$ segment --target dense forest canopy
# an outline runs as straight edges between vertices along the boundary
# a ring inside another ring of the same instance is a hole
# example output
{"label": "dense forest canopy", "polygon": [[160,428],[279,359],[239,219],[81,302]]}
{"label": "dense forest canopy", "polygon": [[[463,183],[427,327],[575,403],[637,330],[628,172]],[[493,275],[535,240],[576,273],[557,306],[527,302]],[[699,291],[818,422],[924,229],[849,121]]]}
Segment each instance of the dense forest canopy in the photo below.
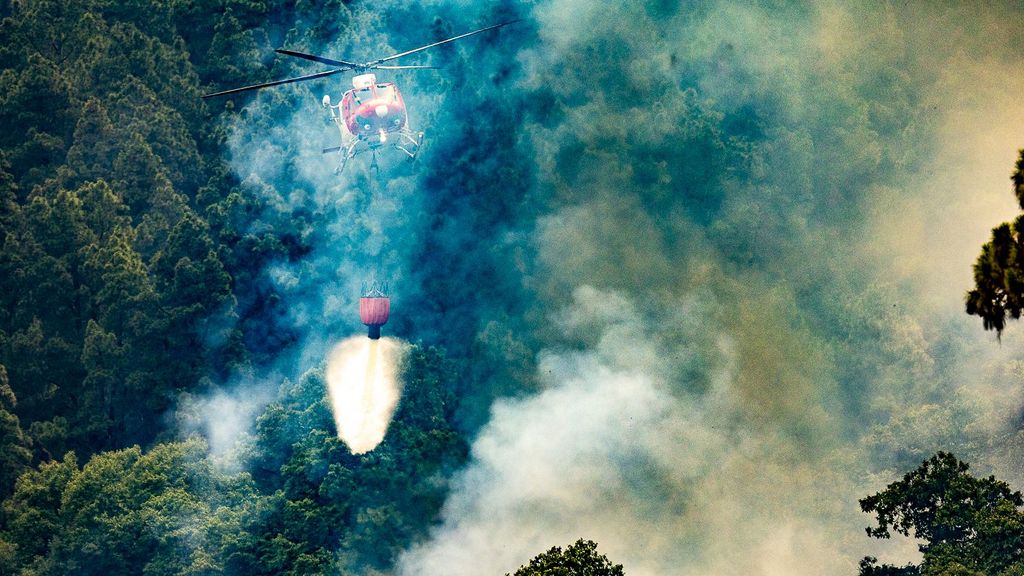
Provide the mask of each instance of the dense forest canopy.
{"label": "dense forest canopy", "polygon": [[[0,574],[322,574],[427,575],[569,573],[583,565],[601,574],[855,573],[859,565],[862,574],[1017,574],[1021,547],[999,548],[1019,535],[1024,342],[1002,319],[1019,311],[998,290],[1016,290],[1012,250],[989,248],[996,307],[975,303],[1004,340],[998,347],[962,311],[972,260],[990,227],[1014,211],[1003,177],[1019,148],[1024,52],[1019,5],[1003,2],[983,11],[955,4],[842,6],[826,2],[448,2],[257,0],[0,0]],[[416,164],[382,156],[379,176],[361,159],[334,175],[336,159],[320,154],[336,135],[319,101],[348,87],[346,77],[209,101],[204,93],[316,71],[310,64],[273,55],[278,46],[362,62],[497,22],[521,19],[515,25],[422,55],[438,71],[393,73],[415,123],[428,137]],[[356,313],[360,284],[383,277],[395,288],[387,333],[411,343],[400,369],[403,393],[383,444],[357,456],[337,437],[325,388],[324,360],[334,343],[361,331]],[[992,505],[948,508],[978,530],[950,535],[914,507],[920,493],[950,501],[948,481]],[[901,548],[863,540],[864,511],[879,515],[873,536],[915,535],[926,541],[920,566]],[[941,449],[1007,481],[975,477]],[[1016,241],[1012,226],[993,240]]]}

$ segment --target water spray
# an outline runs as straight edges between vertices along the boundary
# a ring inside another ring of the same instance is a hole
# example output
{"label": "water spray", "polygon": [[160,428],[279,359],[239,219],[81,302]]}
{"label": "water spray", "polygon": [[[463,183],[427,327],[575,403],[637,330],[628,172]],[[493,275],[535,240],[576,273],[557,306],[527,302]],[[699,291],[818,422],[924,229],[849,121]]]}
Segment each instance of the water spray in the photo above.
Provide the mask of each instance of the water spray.
{"label": "water spray", "polygon": [[329,357],[325,376],[329,392],[338,435],[349,447],[353,454],[367,453],[377,447],[384,438],[401,394],[401,385],[398,376],[400,362],[406,346],[401,340],[389,337],[372,339],[354,336],[344,340],[333,349]]}

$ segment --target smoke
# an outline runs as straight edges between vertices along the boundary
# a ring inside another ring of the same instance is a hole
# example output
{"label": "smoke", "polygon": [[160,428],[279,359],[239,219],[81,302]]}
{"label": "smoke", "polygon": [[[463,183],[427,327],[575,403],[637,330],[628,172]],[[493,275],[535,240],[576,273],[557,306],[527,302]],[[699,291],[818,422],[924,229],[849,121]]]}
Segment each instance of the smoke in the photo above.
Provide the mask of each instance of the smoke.
{"label": "smoke", "polygon": [[[666,574],[837,574],[853,570],[839,527],[854,520],[855,502],[834,499],[835,491],[852,483],[839,466],[846,464],[838,454],[806,462],[798,447],[779,432],[766,434],[751,425],[735,377],[735,343],[727,339],[707,343],[700,325],[683,328],[693,346],[682,345],[676,357],[664,355],[635,306],[620,293],[599,291],[586,285],[575,292],[572,304],[559,314],[567,332],[585,327],[600,338],[588,351],[542,352],[538,370],[546,390],[531,398],[496,403],[492,418],[473,445],[473,465],[458,478],[455,490],[444,511],[445,522],[429,544],[412,549],[401,561],[399,573],[409,575],[507,573],[548,547],[583,537],[599,541],[602,551],[635,576]],[[677,391],[671,375],[685,357],[706,345],[721,361],[701,395]],[[690,303],[670,312],[675,317],[706,313],[701,303]]]}
{"label": "smoke", "polygon": [[991,227],[1015,214],[1006,176],[1019,146],[1022,84],[1019,13],[1009,4],[980,15],[957,5],[842,5],[830,2],[749,4],[650,2],[619,5],[578,0],[537,2],[533,12],[539,40],[519,53],[524,72],[519,85],[536,109],[521,122],[538,178],[531,199],[538,209],[518,223],[527,238],[526,284],[532,292],[538,395],[496,401],[444,510],[442,525],[401,559],[399,573],[407,575],[507,573],[550,546],[590,537],[629,574],[850,574],[866,553],[897,564],[915,560],[914,542],[867,540],[857,502],[939,449],[953,450],[983,473],[992,470],[1018,484],[1024,482],[1016,439],[1024,400],[1019,393],[1021,348],[1016,333],[1000,346],[961,310],[972,261]]}
{"label": "smoke", "polygon": [[328,359],[325,375],[339,438],[343,440],[354,454],[361,454],[373,450],[384,438],[401,393],[401,384],[398,377],[398,370],[406,345],[398,339],[387,337],[379,339],[373,339],[357,336],[343,340],[332,351]]}
{"label": "smoke", "polygon": [[237,382],[232,386],[214,392],[207,396],[182,395],[178,400],[175,416],[177,429],[185,436],[197,433],[201,434],[206,438],[210,454],[216,458],[219,465],[231,470],[240,468],[243,463],[234,461],[233,448],[252,431],[255,418],[260,412],[273,398],[273,391],[276,387],[269,384],[270,380],[258,383],[251,381]]}

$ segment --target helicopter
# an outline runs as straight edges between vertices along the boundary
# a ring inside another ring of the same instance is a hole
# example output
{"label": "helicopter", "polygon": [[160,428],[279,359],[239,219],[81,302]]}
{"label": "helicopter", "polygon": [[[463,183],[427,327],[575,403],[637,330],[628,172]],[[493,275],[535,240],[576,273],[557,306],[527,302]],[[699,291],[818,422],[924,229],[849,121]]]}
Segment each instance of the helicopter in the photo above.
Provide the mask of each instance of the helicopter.
{"label": "helicopter", "polygon": [[318,79],[349,71],[359,72],[352,79],[353,87],[344,93],[339,103],[333,104],[329,95],[324,95],[321,106],[330,112],[331,121],[337,126],[341,136],[341,145],[321,149],[324,154],[338,152],[341,160],[334,173],[343,171],[349,160],[358,154],[369,151],[373,154],[372,167],[377,169],[376,152],[383,147],[391,147],[405,154],[410,161],[414,160],[423,144],[424,132],[410,129],[408,113],[402,96],[394,82],[378,82],[375,74],[369,71],[376,70],[435,69],[433,65],[387,65],[391,61],[474,35],[506,26],[520,20],[512,20],[465,33],[407,51],[362,63],[341,60],[285,49],[276,49],[275,53],[329,65],[335,67],[321,72],[232,89],[203,95],[203,99],[218,97],[285,84]]}

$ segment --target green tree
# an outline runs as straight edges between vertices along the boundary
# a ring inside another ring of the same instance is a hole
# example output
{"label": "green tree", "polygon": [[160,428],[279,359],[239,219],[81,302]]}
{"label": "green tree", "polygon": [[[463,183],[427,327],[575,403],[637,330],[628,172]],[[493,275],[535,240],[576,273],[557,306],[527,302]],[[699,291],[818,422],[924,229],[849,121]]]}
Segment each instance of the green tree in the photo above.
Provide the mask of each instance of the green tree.
{"label": "green tree", "polygon": [[129,226],[120,226],[115,228],[105,242],[88,246],[84,264],[92,291],[97,317],[104,326],[117,332],[125,331],[136,315],[148,309],[156,296],[149,274],[140,256],[133,247],[136,232]]}
{"label": "green tree", "polygon": [[56,65],[38,54],[32,54],[27,59],[27,64],[17,72],[11,69],[0,72],[0,124],[6,128],[0,136],[0,145],[9,150],[11,163],[14,168],[14,176],[20,180],[25,189],[30,189],[30,184],[38,183],[59,165],[54,160],[63,158],[65,140],[73,128],[69,96],[73,91],[70,84]]}
{"label": "green tree", "polygon": [[[966,310],[968,314],[981,316],[985,330],[994,330],[1000,335],[1005,327],[1007,318],[1019,319],[1024,306],[1024,215],[1020,215],[1013,223],[1004,223],[993,229],[990,241],[984,245],[974,267],[975,288],[966,294]],[[1022,209],[1024,209],[1024,150],[1021,151],[1011,178],[1014,193]]]}
{"label": "green tree", "polygon": [[8,380],[6,368],[0,363],[0,498],[9,494],[13,491],[15,481],[20,474],[28,468],[32,456],[29,439],[22,431],[18,417],[12,412],[17,402]]}
{"label": "green tree", "polygon": [[860,569],[859,576],[918,576],[920,573],[919,567],[912,565],[898,567],[887,565],[877,566],[877,558],[868,556],[861,560],[859,564]]}
{"label": "green tree", "polygon": [[103,104],[98,98],[92,97],[85,102],[81,115],[75,127],[72,143],[66,158],[66,165],[69,171],[65,178],[65,186],[72,187],[87,181],[108,177],[112,169],[112,162],[117,152],[119,145],[114,127]]}
{"label": "green tree", "polygon": [[106,241],[118,227],[122,228],[131,224],[127,208],[121,199],[104,180],[100,179],[93,182],[88,183],[75,190],[75,194],[81,199],[85,223],[93,233],[98,241]]}
{"label": "green tree", "polygon": [[868,535],[877,538],[890,538],[893,532],[923,540],[920,549],[924,556],[921,566],[879,566],[874,558],[868,557],[861,562],[860,576],[892,576],[919,574],[927,575],[1000,576],[1020,567],[1024,557],[1024,498],[1005,483],[992,477],[978,479],[969,473],[969,466],[949,453],[939,452],[916,469],[878,493],[860,500],[862,511],[876,515],[877,526],[867,528]]}
{"label": "green tree", "polygon": [[223,573],[222,554],[242,530],[242,522],[258,499],[248,474],[228,474],[218,471],[206,456],[207,446],[196,437],[184,442],[159,444],[144,454],[138,447],[98,454],[80,469],[71,453],[63,461],[46,464],[20,477],[14,494],[3,504],[7,530],[0,537],[0,542],[17,543],[3,573],[64,574],[142,574],[156,576]]}
{"label": "green tree", "polygon": [[83,376],[78,364],[79,350],[70,342],[45,330],[42,322],[35,318],[29,326],[0,341],[2,345],[11,387],[18,399],[17,412],[29,422],[46,419],[54,414],[63,414],[72,403],[71,398],[61,394],[69,382],[79,381]]}
{"label": "green tree", "polygon": [[115,335],[106,331],[95,320],[89,320],[86,329],[86,333],[82,351],[82,364],[87,373],[82,383],[83,387],[80,409],[76,411],[75,429],[85,437],[84,441],[91,445],[108,445],[110,430],[115,426],[117,416],[115,412],[119,407],[124,405],[124,380],[122,367],[124,360],[124,346],[119,344]]}
{"label": "green tree", "polygon": [[24,567],[42,564],[50,543],[60,532],[64,523],[61,514],[61,497],[68,484],[78,472],[77,460],[73,453],[68,453],[63,460],[43,463],[36,469],[29,470],[18,478],[14,493],[3,502],[4,539],[15,544],[16,548],[11,567],[6,567],[5,574],[16,574]]}
{"label": "green tree", "polygon": [[532,559],[528,564],[520,567],[512,576],[624,576],[623,565],[613,563],[605,556],[597,552],[597,544],[593,541],[581,539],[563,550],[556,546]]}

